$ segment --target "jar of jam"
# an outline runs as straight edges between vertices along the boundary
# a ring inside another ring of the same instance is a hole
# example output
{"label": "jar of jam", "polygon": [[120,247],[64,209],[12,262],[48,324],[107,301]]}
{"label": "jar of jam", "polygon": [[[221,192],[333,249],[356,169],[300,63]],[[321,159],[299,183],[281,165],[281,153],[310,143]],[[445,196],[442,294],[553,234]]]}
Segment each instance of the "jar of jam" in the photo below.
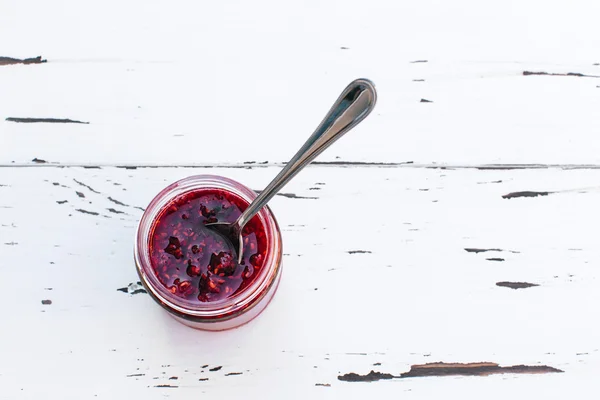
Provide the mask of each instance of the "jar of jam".
{"label": "jar of jam", "polygon": [[151,202],[142,216],[137,230],[134,249],[134,258],[140,279],[153,299],[180,322],[195,328],[207,330],[224,330],[239,326],[251,320],[264,310],[275,293],[281,276],[282,248],[281,233],[276,220],[269,208],[265,207],[247,223],[242,232],[244,245],[243,260],[238,264],[236,252],[229,241],[203,225],[215,222],[234,222],[258,194],[236,181],[224,177],[208,175],[197,175],[180,180],[163,189]]}

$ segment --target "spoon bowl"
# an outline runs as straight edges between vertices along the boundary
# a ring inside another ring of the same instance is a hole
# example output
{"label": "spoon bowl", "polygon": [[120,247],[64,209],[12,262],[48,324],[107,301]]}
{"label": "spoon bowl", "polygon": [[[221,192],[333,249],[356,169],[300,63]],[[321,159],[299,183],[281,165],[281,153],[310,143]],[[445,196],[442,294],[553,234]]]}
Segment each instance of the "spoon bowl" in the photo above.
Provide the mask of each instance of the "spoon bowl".
{"label": "spoon bowl", "polygon": [[221,236],[229,242],[230,242],[231,246],[230,248],[235,249],[237,253],[237,260],[238,264],[242,262],[243,256],[243,241],[242,232],[243,226],[240,226],[237,221],[233,223],[223,222],[216,222],[204,225],[215,232]]}

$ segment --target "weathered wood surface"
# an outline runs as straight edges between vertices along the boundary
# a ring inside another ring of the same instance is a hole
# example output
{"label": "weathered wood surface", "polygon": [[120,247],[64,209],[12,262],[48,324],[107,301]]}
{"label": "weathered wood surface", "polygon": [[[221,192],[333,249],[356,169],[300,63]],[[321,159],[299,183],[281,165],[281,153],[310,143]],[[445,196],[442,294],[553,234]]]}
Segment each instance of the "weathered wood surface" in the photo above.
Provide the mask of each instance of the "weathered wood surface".
{"label": "weathered wood surface", "polygon": [[[305,1],[292,4],[273,0],[212,2],[171,1],[126,2],[110,0],[95,4],[70,0],[44,2],[32,0],[0,6],[0,266],[2,323],[0,327],[0,399],[185,398],[400,398],[429,399],[447,396],[469,399],[544,398],[597,399],[600,394],[600,325],[594,308],[599,304],[600,148],[600,2],[581,0],[563,4],[530,0],[494,3],[474,1]],[[377,108],[367,120],[324,154],[271,202],[283,230],[285,251],[283,280],[274,301],[256,321],[230,332],[209,333],[192,330],[170,319],[138,286],[132,258],[133,233],[143,208],[164,185],[188,175],[209,173],[228,176],[261,190],[310,133],[346,84],[359,76],[374,80],[380,93]]]}
{"label": "weathered wood surface", "polygon": [[[443,1],[305,1],[293,5],[272,1],[233,1],[202,5],[187,1],[129,3],[111,0],[93,5],[68,0],[36,3],[34,13],[28,1],[17,2],[0,13],[0,37],[4,37],[0,56],[26,58],[42,55],[47,64],[0,66],[0,163],[27,163],[35,157],[57,163],[94,164],[192,164],[285,161],[304,140],[349,81],[363,75],[375,81],[379,91],[379,103],[370,120],[322,156],[322,160],[471,164],[490,163],[600,164],[600,54],[599,1],[571,1],[568,6],[540,1],[512,1],[494,6],[473,0]],[[4,120],[9,117],[73,119],[90,124],[21,124]],[[233,138],[225,156],[210,145],[215,138]],[[577,73],[591,76],[523,75],[525,71],[559,74]]]}
{"label": "weathered wood surface", "polygon": [[[3,309],[0,379],[6,398],[28,398],[46,393],[61,393],[57,398],[108,397],[186,398],[197,394],[278,398],[307,396],[360,398],[366,396],[427,398],[449,390],[461,392],[465,398],[498,398],[522,391],[551,396],[597,393],[600,328],[592,310],[600,302],[597,233],[600,222],[600,170],[496,170],[353,167],[310,167],[286,188],[286,196],[275,197],[272,206],[284,232],[284,277],[273,304],[254,322],[230,332],[210,333],[192,330],[171,319],[144,293],[135,294],[137,278],[132,262],[132,238],[141,210],[163,186],[186,175],[206,173],[226,175],[258,189],[279,170],[274,167],[192,169],[174,168],[63,168],[59,167],[0,168],[0,268],[4,285],[0,298]],[[398,377],[416,365],[431,362],[493,362],[505,366],[548,366],[565,372],[536,375],[496,375],[485,377],[438,377],[394,379],[368,384],[338,380],[351,372],[362,376],[372,370]],[[509,192],[553,192],[547,196],[502,198]],[[522,290],[496,286],[501,281],[539,284]]]}

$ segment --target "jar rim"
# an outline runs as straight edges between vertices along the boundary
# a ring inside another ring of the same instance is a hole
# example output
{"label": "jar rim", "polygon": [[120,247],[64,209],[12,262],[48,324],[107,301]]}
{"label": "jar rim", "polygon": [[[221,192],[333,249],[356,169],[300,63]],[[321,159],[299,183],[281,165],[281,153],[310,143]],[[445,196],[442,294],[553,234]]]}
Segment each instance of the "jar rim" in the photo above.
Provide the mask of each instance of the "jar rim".
{"label": "jar rim", "polygon": [[282,250],[281,235],[277,222],[268,206],[263,207],[257,214],[264,228],[267,239],[267,251],[264,263],[259,274],[253,282],[241,291],[232,296],[218,301],[202,303],[192,303],[171,293],[159,280],[152,267],[150,256],[150,236],[152,227],[155,220],[164,207],[177,197],[198,189],[216,189],[228,191],[240,197],[249,203],[257,197],[257,193],[237,181],[219,175],[194,175],[177,181],[166,187],[153,198],[142,216],[138,225],[134,247],[134,256],[137,270],[141,280],[150,291],[152,296],[156,299],[168,310],[186,318],[201,319],[226,319],[231,318],[250,309],[261,300],[275,282],[281,267]]}

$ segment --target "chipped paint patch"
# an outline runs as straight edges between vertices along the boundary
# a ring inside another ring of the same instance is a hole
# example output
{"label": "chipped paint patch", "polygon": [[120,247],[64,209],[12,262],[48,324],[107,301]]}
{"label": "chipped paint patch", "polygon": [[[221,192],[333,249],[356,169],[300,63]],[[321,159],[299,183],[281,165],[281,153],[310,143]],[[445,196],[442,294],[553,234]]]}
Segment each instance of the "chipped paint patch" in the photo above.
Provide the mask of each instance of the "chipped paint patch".
{"label": "chipped paint patch", "polygon": [[524,197],[538,197],[546,196],[554,192],[540,191],[521,191],[519,192],[513,192],[502,196],[503,199],[510,199]]}
{"label": "chipped paint patch", "polygon": [[5,119],[6,121],[19,123],[62,123],[85,124],[89,124],[89,122],[80,121],[76,120],[69,119],[51,118],[26,118],[10,117]]}
{"label": "chipped paint patch", "polygon": [[387,380],[392,379],[397,377],[393,375],[388,373],[375,372],[372,369],[368,374],[364,375],[353,373],[349,373],[342,375],[338,376],[338,380],[342,381],[351,382],[372,382],[380,380]]}
{"label": "chipped paint patch", "polygon": [[23,64],[27,65],[30,64],[37,64],[46,63],[47,61],[46,59],[42,59],[42,56],[38,56],[36,57],[21,59],[9,57],[0,57],[0,66],[8,65]]}
{"label": "chipped paint patch", "polygon": [[535,366],[521,365],[502,367],[499,364],[490,362],[468,363],[448,363],[438,362],[419,365],[413,365],[409,371],[400,375],[401,378],[435,376],[454,376],[458,375],[467,376],[486,376],[494,374],[503,374],[507,373],[518,374],[530,374],[553,373],[565,372],[564,371],[544,365]]}
{"label": "chipped paint patch", "polygon": [[127,287],[119,288],[116,290],[133,295],[143,293],[147,293],[147,292],[142,285],[143,284],[139,281],[135,283],[130,283]]}
{"label": "chipped paint patch", "polygon": [[429,377],[454,376],[486,376],[496,374],[531,374],[560,373],[565,372],[556,368],[544,365],[537,365],[533,366],[525,365],[519,365],[503,367],[496,363],[488,362],[466,363],[451,363],[437,362],[432,363],[412,365],[409,371],[401,374],[397,376],[387,373],[376,372],[372,370],[367,375],[362,375],[354,373],[349,373],[338,376],[338,380],[349,382],[372,382],[380,380],[387,380],[397,378]]}
{"label": "chipped paint patch", "polygon": [[503,287],[507,287],[513,289],[520,289],[533,287],[541,285],[532,283],[524,282],[515,282],[501,281],[503,282],[498,282],[497,281],[496,286]]}
{"label": "chipped paint patch", "polygon": [[583,77],[600,78],[600,76],[596,75],[590,75],[579,73],[574,72],[564,73],[551,73],[545,72],[527,71],[523,71],[522,75],[527,76],[535,75],[550,76],[558,76]]}

